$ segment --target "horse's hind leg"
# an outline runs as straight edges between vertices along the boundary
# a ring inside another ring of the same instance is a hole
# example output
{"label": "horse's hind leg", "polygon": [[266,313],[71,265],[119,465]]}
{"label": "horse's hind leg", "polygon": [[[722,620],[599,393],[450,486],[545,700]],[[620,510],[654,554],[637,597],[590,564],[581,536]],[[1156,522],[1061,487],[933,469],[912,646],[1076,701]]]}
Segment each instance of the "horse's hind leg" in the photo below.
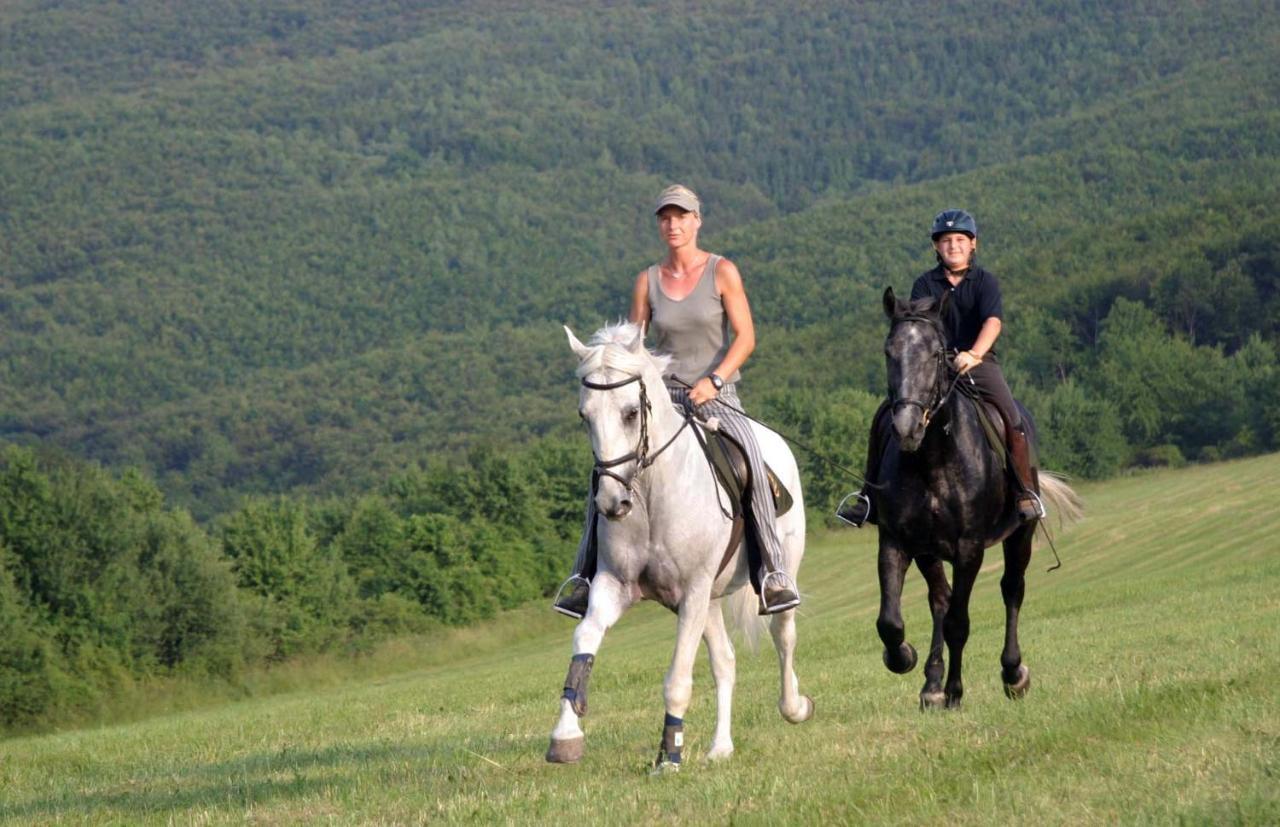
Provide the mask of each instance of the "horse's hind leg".
{"label": "horse's hind leg", "polygon": [[949,605],[944,618],[943,633],[948,649],[949,659],[945,689],[947,708],[957,708],[961,705],[963,694],[962,670],[963,652],[970,632],[969,603],[972,591],[983,560],[983,549],[979,544],[966,548],[962,546],[957,553],[957,558],[953,565],[954,581]]}
{"label": "horse's hind leg", "polygon": [[710,606],[703,634],[716,687],[717,703],[717,714],[716,727],[708,757],[712,760],[724,759],[731,755],[734,748],[731,735],[732,698],[736,680],[736,658],[733,646],[726,630],[720,600],[715,600]]}
{"label": "horse's hind leg", "polygon": [[560,705],[560,716],[552,733],[546,760],[553,763],[573,763],[581,759],[584,752],[585,737],[577,719],[587,713],[587,691],[592,665],[606,630],[614,624],[628,605],[627,593],[612,575],[600,572],[592,583],[588,612],[575,628],[573,646],[574,653],[566,679]]}
{"label": "horse's hind leg", "polygon": [[794,668],[794,656],[797,639],[795,624],[795,609],[772,615],[770,621],[770,632],[778,655],[781,675],[781,691],[779,703],[779,709],[784,719],[792,723],[800,723],[807,720],[812,716],[815,706],[811,697],[800,693],[798,681]]}
{"label": "horse's hind leg", "polygon": [[1001,590],[1006,609],[1005,641],[1001,656],[1002,676],[1006,695],[1011,698],[1021,698],[1030,688],[1029,670],[1022,661],[1018,637],[1018,621],[1025,590],[1025,573],[1030,561],[1032,540],[1035,523],[1026,523],[1004,540],[1005,572],[1001,580]]}
{"label": "horse's hind leg", "polygon": [[878,567],[881,597],[880,610],[876,625],[880,637],[884,645],[883,660],[887,668],[898,674],[905,674],[913,669],[917,661],[917,652],[910,644],[905,642],[905,627],[900,608],[901,594],[906,571],[910,561],[903,549],[887,537],[882,527],[880,535],[880,545]]}
{"label": "horse's hind leg", "polygon": [[951,590],[947,580],[944,565],[938,557],[917,558],[916,562],[928,586],[928,597],[932,619],[932,635],[929,653],[924,667],[925,681],[920,694],[921,709],[939,708],[945,705],[946,699],[942,684],[945,668],[943,653],[944,642],[943,633],[945,615],[949,607]]}

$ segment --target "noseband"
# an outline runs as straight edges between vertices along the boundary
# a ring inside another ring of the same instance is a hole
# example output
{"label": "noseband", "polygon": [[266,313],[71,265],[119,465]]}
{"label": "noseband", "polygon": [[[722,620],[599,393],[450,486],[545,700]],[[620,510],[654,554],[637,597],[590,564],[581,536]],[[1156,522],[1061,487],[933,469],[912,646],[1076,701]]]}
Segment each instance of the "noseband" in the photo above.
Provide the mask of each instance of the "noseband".
{"label": "noseband", "polygon": [[[652,465],[659,455],[668,448],[691,421],[691,415],[686,412],[682,424],[668,440],[652,454],[648,453],[649,447],[648,424],[652,409],[642,377],[638,374],[612,383],[595,383],[583,378],[581,382],[582,386],[592,390],[605,391],[613,390],[638,381],[640,387],[640,433],[636,448],[625,455],[609,460],[603,460],[593,452],[594,460],[592,486],[601,475],[610,477],[620,482],[629,493],[632,489],[632,484],[644,469]],[[625,478],[610,469],[631,461],[637,462],[636,470],[629,478]]]}
{"label": "noseband", "polygon": [[[948,374],[948,368],[945,350],[940,349],[936,360],[934,380],[931,385],[932,390],[928,401],[911,398],[897,398],[892,401],[892,409],[895,413],[900,407],[915,406],[921,409],[923,427],[927,429],[929,422],[944,405],[954,389],[960,377],[959,372],[944,392],[942,388],[942,378]],[[933,317],[920,314],[905,314],[894,319],[890,331],[900,323],[924,323],[932,327],[942,341],[945,341],[945,335],[939,320]]]}

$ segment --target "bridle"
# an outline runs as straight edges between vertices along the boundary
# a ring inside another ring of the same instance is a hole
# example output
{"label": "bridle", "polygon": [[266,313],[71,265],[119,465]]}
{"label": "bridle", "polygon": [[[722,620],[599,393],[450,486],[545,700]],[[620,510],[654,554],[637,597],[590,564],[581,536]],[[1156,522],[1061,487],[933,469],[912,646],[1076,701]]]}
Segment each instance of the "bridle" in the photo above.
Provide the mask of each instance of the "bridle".
{"label": "bridle", "polygon": [[[955,376],[943,391],[943,378],[952,371],[948,363],[945,350],[940,349],[936,360],[934,380],[931,385],[932,391],[928,401],[912,398],[898,398],[892,400],[892,409],[895,413],[900,407],[913,406],[920,408],[922,415],[922,426],[927,429],[930,421],[946,403],[962,376],[956,371]],[[935,317],[916,313],[907,313],[893,319],[890,332],[901,322],[924,323],[932,327],[942,341],[946,339],[940,320]],[[893,396],[893,388],[889,394]]]}
{"label": "bridle", "polygon": [[[581,382],[582,386],[592,390],[605,391],[613,390],[638,381],[640,387],[640,432],[636,448],[624,455],[610,460],[603,460],[593,452],[594,461],[592,487],[600,476],[608,476],[620,482],[629,493],[632,489],[632,485],[643,470],[651,465],[675,440],[690,423],[692,418],[691,414],[686,411],[681,425],[665,443],[650,455],[649,450],[649,436],[648,432],[649,418],[652,410],[643,378],[638,374],[612,383],[596,383],[583,378]],[[610,469],[631,461],[637,462],[635,471],[628,479]]]}

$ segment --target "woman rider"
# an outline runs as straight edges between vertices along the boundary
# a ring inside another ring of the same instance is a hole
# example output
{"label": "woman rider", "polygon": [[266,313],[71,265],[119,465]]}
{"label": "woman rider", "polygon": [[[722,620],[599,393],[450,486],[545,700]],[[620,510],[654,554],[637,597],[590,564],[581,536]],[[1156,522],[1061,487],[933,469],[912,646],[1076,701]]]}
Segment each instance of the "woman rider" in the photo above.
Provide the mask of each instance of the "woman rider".
{"label": "woman rider", "polygon": [[[674,185],[661,192],[655,210],[659,231],[669,250],[663,261],[637,274],[628,318],[634,323],[647,325],[654,335],[655,351],[673,356],[666,382],[673,403],[692,407],[700,418],[717,417],[722,428],[744,448],[753,480],[749,513],[762,556],[762,569],[759,574],[761,613],[771,614],[795,607],[801,601],[794,583],[783,567],[783,553],[777,533],[775,506],[760,452],[749,420],[742,412],[735,388],[740,368],[756,346],[752,317],[740,273],[731,261],[698,248],[701,206],[697,195],[684,186]],[[586,524],[572,576],[566,582],[552,607],[577,619],[586,614],[590,580],[596,569],[594,498],[589,495]]]}

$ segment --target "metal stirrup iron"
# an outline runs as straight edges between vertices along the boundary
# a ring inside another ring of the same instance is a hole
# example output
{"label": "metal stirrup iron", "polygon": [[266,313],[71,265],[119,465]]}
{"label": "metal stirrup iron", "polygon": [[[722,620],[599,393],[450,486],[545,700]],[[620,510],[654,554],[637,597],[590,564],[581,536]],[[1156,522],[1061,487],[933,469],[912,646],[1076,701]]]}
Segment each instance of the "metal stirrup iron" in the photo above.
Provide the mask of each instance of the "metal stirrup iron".
{"label": "metal stirrup iron", "polygon": [[[868,496],[861,491],[855,491],[845,496],[838,505],[835,511],[835,516],[843,522],[856,528],[861,528],[866,521],[866,517],[862,522],[856,522],[844,516],[843,512],[846,510],[846,505],[852,499],[855,503],[860,501],[865,503],[867,516],[870,517],[871,506],[871,502]],[[850,506],[850,511],[851,509],[855,506]]]}
{"label": "metal stirrup iron", "polygon": [[570,595],[573,591],[573,588],[579,581],[586,584],[589,589],[590,581],[586,578],[578,574],[573,574],[561,584],[554,598],[552,607],[555,611],[572,618],[582,620],[585,614],[574,611],[560,604],[563,596],[564,598],[566,588],[570,589]]}

